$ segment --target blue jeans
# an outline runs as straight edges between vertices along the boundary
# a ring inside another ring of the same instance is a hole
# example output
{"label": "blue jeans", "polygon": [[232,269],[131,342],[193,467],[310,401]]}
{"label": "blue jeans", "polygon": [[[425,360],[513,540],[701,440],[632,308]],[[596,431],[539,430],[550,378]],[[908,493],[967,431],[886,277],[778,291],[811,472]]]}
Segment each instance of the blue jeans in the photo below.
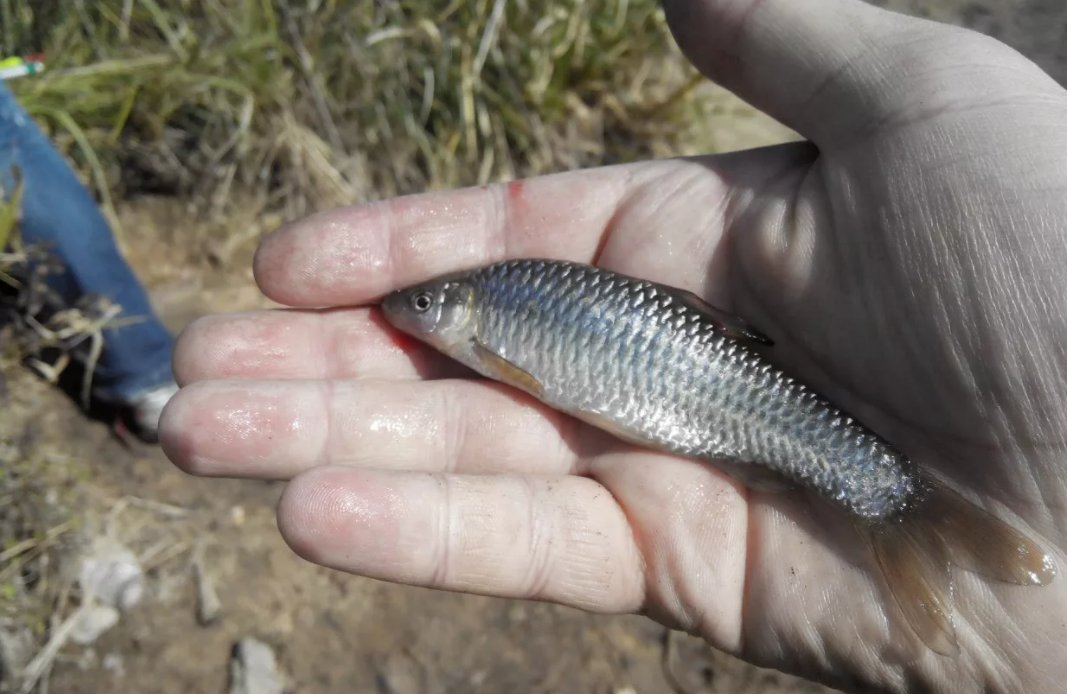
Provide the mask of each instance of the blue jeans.
{"label": "blue jeans", "polygon": [[103,296],[122,307],[121,319],[132,318],[131,323],[104,331],[104,347],[93,377],[95,395],[105,400],[123,402],[147,389],[170,381],[173,338],[154,314],[145,291],[117,249],[111,229],[88,191],[82,185],[68,164],[17,102],[0,79],[0,192],[9,197],[14,191],[16,168],[22,183],[20,231],[25,243],[46,243],[66,270],[52,279],[52,286],[66,302],[72,303],[82,296]]}

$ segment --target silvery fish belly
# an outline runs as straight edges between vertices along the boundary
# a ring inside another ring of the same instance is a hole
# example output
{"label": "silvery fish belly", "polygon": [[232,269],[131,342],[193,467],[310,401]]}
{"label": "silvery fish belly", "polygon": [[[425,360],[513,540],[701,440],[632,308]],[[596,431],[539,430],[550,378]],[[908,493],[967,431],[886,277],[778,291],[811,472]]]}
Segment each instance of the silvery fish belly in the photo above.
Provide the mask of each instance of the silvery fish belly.
{"label": "silvery fish belly", "polygon": [[508,261],[439,278],[392,293],[382,303],[387,321],[487,376],[522,389],[550,405],[628,441],[716,464],[746,483],[773,478],[814,493],[842,509],[866,537],[891,594],[917,636],[939,654],[957,649],[948,603],[951,591],[945,559],[1005,582],[1044,585],[1055,573],[1048,555],[1026,537],[921,472],[882,438],[764,358],[771,342],[752,327],[686,291],[576,263],[531,259]]}
{"label": "silvery fish belly", "polygon": [[[476,295],[483,298],[477,336],[479,343],[541,384],[538,396],[548,403],[627,438],[687,456],[732,462],[734,471],[751,480],[772,472],[837,502],[861,517],[886,517],[905,508],[918,489],[908,462],[872,433],[766,361],[755,348],[767,340],[731,317],[716,313],[695,297],[650,283],[579,265],[533,261],[498,264],[470,277]],[[743,466],[763,467],[765,472],[746,472]]]}

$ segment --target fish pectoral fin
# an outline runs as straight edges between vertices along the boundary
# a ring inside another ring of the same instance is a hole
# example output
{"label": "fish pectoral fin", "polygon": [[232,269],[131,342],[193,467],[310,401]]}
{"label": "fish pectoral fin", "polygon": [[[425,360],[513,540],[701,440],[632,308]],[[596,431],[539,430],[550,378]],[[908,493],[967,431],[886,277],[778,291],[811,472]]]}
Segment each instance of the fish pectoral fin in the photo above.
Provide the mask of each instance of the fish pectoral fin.
{"label": "fish pectoral fin", "polygon": [[771,339],[739,317],[716,307],[710,304],[693,292],[660,285],[664,290],[670,292],[692,308],[706,315],[713,323],[719,331],[732,339],[751,342],[769,346],[774,344]]}
{"label": "fish pectoral fin", "polygon": [[493,378],[523,390],[540,399],[544,393],[544,389],[541,383],[531,374],[493,351],[477,340],[473,340],[473,346],[475,352],[486,371]]}

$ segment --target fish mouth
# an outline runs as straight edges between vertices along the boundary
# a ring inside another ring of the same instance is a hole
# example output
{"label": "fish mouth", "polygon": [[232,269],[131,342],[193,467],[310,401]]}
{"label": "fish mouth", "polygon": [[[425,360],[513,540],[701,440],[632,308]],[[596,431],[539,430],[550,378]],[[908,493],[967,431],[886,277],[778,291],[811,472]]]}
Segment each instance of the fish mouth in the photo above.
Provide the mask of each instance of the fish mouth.
{"label": "fish mouth", "polygon": [[403,330],[403,324],[404,308],[406,305],[405,297],[406,293],[404,290],[396,290],[386,295],[381,301],[380,306],[385,319],[394,327]]}

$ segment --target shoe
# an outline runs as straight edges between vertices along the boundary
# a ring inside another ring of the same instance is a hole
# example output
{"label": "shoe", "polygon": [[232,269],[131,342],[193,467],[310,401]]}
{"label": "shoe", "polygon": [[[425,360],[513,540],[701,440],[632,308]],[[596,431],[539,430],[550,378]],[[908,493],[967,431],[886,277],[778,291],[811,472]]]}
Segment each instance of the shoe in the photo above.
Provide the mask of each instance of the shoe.
{"label": "shoe", "polygon": [[130,431],[138,438],[147,443],[158,443],[158,437],[160,416],[164,407],[170,399],[180,389],[173,380],[141,392],[126,400],[123,407],[124,419],[128,421]]}

